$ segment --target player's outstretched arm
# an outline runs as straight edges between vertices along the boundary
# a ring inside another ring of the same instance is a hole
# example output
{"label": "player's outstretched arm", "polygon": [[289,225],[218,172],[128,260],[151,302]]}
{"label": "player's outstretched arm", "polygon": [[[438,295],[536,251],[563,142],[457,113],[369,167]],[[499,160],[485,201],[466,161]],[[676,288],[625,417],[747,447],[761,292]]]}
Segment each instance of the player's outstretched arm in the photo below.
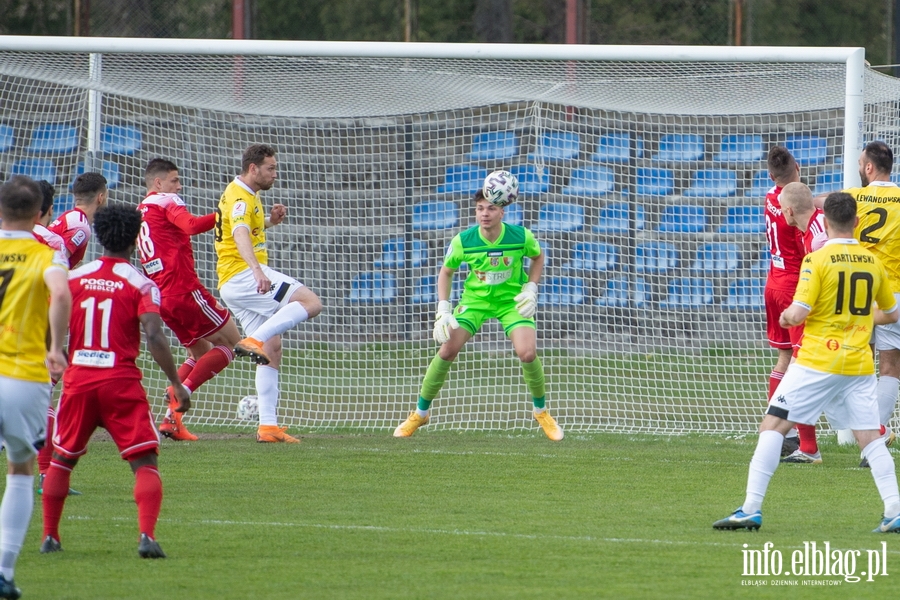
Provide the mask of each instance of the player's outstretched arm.
{"label": "player's outstretched arm", "polygon": [[166,375],[173,387],[174,394],[179,403],[176,412],[187,412],[190,408],[190,393],[182,384],[178,376],[177,367],[171,352],[168,341],[163,331],[162,321],[158,313],[148,312],[140,315],[140,321],[146,337],[147,347],[154,359]]}
{"label": "player's outstretched arm", "polygon": [[71,311],[72,302],[67,273],[63,268],[51,268],[44,273],[44,280],[50,292],[49,321],[49,344],[47,356],[48,368],[52,377],[59,378],[67,366],[67,362],[63,349],[66,337]]}
{"label": "player's outstretched arm", "polygon": [[172,223],[182,231],[189,235],[196,235],[211,230],[215,225],[215,220],[216,214],[212,213],[199,217],[193,215],[185,209],[177,212],[173,218],[171,212],[167,212],[167,216]]}

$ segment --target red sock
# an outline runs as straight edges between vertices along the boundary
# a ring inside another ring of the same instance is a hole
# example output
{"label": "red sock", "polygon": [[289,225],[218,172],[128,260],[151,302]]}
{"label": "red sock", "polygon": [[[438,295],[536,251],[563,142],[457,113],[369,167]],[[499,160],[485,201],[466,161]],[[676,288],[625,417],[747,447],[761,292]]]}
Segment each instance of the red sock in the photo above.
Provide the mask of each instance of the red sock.
{"label": "red sock", "polygon": [[182,379],[185,386],[191,391],[195,391],[204,383],[226,368],[233,361],[234,357],[232,350],[225,346],[216,346],[199,359],[187,379]]}
{"label": "red sock", "polygon": [[51,405],[48,409],[47,418],[46,438],[43,448],[38,452],[37,461],[40,474],[47,474],[52,459],[53,447],[52,438],[55,427],[55,410]]}
{"label": "red sock", "polygon": [[772,396],[784,377],[784,373],[773,370],[770,374],[769,383],[769,387],[768,391],[767,400],[771,400]]}
{"label": "red sock", "polygon": [[815,454],[818,450],[816,436],[816,429],[814,425],[798,424],[796,426],[799,436],[799,450],[808,454]]}
{"label": "red sock", "polygon": [[154,531],[160,512],[163,494],[161,481],[158,469],[148,465],[138,468],[135,474],[134,496],[138,511],[139,531],[155,539]]}
{"label": "red sock", "polygon": [[180,381],[184,382],[190,375],[196,364],[195,358],[189,357],[179,368],[177,373]]}
{"label": "red sock", "polygon": [[58,528],[70,485],[71,468],[52,461],[44,480],[42,497],[43,519],[44,532],[43,537],[50,535],[56,540],[60,540]]}

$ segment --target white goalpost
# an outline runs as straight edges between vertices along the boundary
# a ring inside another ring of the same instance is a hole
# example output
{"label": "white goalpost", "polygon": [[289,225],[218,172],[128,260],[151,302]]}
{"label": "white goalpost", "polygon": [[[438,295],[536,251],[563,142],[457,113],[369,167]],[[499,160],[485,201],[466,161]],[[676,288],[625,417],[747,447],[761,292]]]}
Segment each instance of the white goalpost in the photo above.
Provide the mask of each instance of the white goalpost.
{"label": "white goalpost", "polygon": [[[522,195],[506,219],[532,228],[548,256],[538,307],[539,351],[547,373],[548,405],[566,431],[748,432],[757,425],[775,355],[766,343],[762,291],[765,275],[765,154],[772,145],[788,145],[801,164],[801,177],[817,192],[859,184],[856,160],[864,142],[880,138],[896,149],[900,136],[898,81],[865,67],[863,48],[588,46],[294,42],[104,38],[49,38],[0,36],[0,173],[52,178],[64,209],[69,184],[80,169],[101,170],[111,182],[111,201],[136,205],[143,196],[142,169],[151,158],[166,157],[180,166],[186,203],[195,215],[213,211],[226,184],[239,172],[241,151],[251,143],[266,142],[278,148],[279,178],[274,189],[262,194],[264,204],[285,203],[289,212],[285,224],[267,231],[272,265],[309,285],[323,299],[323,314],[286,335],[279,412],[284,424],[305,428],[389,429],[397,425],[414,405],[424,370],[437,348],[429,335],[436,301],[434,283],[446,243],[461,229],[473,225],[472,194],[488,171],[503,167],[519,174]],[[464,349],[433,406],[431,428],[504,430],[535,427],[518,361],[497,323],[489,323]],[[254,392],[254,368],[239,360],[196,392],[188,425],[251,425],[234,415],[239,399]],[[211,233],[192,238],[201,280],[215,293],[215,262]],[[144,362],[145,387],[160,412],[165,381],[157,366]]]}

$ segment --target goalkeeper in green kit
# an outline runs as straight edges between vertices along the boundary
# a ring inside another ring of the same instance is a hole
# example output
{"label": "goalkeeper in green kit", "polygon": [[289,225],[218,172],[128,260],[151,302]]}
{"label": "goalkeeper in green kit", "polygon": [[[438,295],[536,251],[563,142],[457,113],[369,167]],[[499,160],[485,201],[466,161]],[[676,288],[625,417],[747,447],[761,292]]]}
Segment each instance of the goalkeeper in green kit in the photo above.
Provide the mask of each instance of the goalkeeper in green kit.
{"label": "goalkeeper in green kit", "polygon": [[[518,193],[518,180],[508,171],[495,171],[486,177],[483,189],[474,195],[477,225],[456,235],[449,244],[437,282],[438,304],[433,338],[442,345],[425,373],[416,409],[394,432],[394,437],[409,437],[420,427],[428,423],[430,406],[443,385],[451,365],[467,341],[476,334],[487,319],[496,318],[500,321],[521,362],[525,381],[533,399],[534,415],[547,437],[555,441],[563,440],[563,431],[545,408],[545,381],[543,368],[536,351],[537,342],[534,317],[537,306],[537,285],[543,269],[545,255],[530,230],[503,222],[504,207],[514,201]],[[453,311],[450,301],[452,278],[464,262],[469,264],[469,272],[459,304]],[[523,261],[526,256],[532,261],[529,273],[524,272]]]}

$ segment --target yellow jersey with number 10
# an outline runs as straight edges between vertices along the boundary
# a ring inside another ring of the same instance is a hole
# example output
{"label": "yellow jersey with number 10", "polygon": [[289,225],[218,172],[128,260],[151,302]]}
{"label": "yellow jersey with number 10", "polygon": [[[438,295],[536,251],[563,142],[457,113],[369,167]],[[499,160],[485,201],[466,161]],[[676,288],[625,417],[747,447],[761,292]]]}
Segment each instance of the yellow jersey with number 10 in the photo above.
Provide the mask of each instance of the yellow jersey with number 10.
{"label": "yellow jersey with number 10", "polygon": [[900,293],[900,187],[891,182],[876,181],[863,188],[851,188],[844,190],[856,199],[859,223],[854,233],[864,247],[872,251],[885,267],[893,290]]}
{"label": "yellow jersey with number 10", "polygon": [[240,256],[233,235],[237,228],[244,227],[248,229],[256,258],[260,265],[267,265],[267,257],[264,210],[258,194],[253,192],[237,178],[226,187],[217,207],[214,234],[215,248],[217,259],[218,288],[235,276],[248,268],[246,261]]}
{"label": "yellow jersey with number 10", "polygon": [[885,268],[872,252],[862,247],[857,240],[836,238],[828,241],[822,248],[807,255],[802,263],[799,280],[793,302],[810,310],[805,323],[801,346],[796,363],[818,371],[842,375],[874,375],[874,363],[869,343],[874,328],[873,301],[886,312],[896,310],[896,304]]}

